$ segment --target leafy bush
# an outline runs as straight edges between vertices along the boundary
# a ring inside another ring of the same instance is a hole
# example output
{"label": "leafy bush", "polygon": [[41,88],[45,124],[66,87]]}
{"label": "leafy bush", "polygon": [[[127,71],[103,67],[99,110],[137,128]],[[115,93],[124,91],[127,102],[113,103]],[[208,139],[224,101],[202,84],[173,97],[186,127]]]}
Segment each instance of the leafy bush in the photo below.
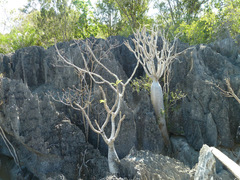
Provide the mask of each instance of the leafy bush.
{"label": "leafy bush", "polygon": [[133,91],[138,93],[142,90],[145,90],[150,94],[152,80],[146,75],[144,76],[139,77],[141,78],[136,78],[132,80],[131,85]]}
{"label": "leafy bush", "polygon": [[225,38],[231,35],[234,39],[240,32],[240,19],[239,21],[240,13],[240,0],[224,0],[217,2],[212,1],[212,5],[205,9],[204,13],[199,18],[194,20],[190,24],[183,21],[175,31],[175,34],[180,32],[184,35],[181,38],[181,40],[188,43],[191,44],[209,43],[221,38]]}
{"label": "leafy bush", "polygon": [[33,45],[37,45],[41,46],[42,44],[40,40],[40,37],[33,23],[29,19],[33,17],[31,16],[30,18],[29,16],[26,18],[21,16],[21,17],[18,18],[18,21],[20,21],[20,24],[12,29],[10,33],[3,35],[4,34],[0,34],[0,43],[1,41],[0,48],[0,53],[4,53],[4,54],[8,53],[13,52],[18,49],[25,47],[31,46]]}

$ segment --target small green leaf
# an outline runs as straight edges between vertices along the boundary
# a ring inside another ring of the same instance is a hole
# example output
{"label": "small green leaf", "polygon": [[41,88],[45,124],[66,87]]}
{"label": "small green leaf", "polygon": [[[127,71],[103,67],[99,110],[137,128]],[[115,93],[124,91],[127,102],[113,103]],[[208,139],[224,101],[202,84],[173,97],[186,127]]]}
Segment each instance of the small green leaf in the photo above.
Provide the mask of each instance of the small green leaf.
{"label": "small green leaf", "polygon": [[121,82],[123,81],[121,80],[117,80],[116,82],[116,86],[117,85]]}
{"label": "small green leaf", "polygon": [[105,100],[100,100],[100,103],[105,103],[107,101]]}
{"label": "small green leaf", "polygon": [[161,110],[161,115],[164,115],[165,113],[165,112],[162,108]]}

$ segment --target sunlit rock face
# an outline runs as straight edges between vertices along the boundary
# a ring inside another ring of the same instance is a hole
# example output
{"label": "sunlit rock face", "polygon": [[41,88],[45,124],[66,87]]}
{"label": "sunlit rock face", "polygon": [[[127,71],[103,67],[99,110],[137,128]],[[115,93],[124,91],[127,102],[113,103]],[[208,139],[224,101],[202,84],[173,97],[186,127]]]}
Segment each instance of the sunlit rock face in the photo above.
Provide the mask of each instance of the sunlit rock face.
{"label": "sunlit rock face", "polygon": [[[72,180],[79,176],[79,170],[86,155],[88,168],[84,166],[80,174],[82,178],[88,178],[93,175],[99,178],[104,177],[108,168],[106,159],[107,145],[93,132],[86,133],[82,119],[81,113],[54,101],[48,96],[50,90],[53,94],[74,86],[80,88],[79,78],[73,69],[64,67],[58,63],[59,58],[54,47],[45,48],[35,46],[17,50],[15,53],[4,55],[0,53],[0,72],[4,77],[1,81],[1,88],[0,123],[8,138],[17,151],[23,169],[36,177],[57,177],[61,175]],[[170,91],[180,90],[187,96],[173,105],[173,111],[169,111],[168,117],[168,128],[172,141],[175,158],[179,159],[191,167],[197,162],[198,152],[204,143],[210,146],[223,146],[229,148],[233,147],[235,143],[240,114],[239,105],[233,98],[227,98],[221,95],[217,89],[208,82],[219,84],[225,90],[224,79],[230,77],[232,88],[240,97],[240,63],[239,46],[233,39],[224,39],[208,45],[198,45],[190,47],[178,41],[178,51],[184,51],[172,65],[172,69],[170,85]],[[119,135],[116,141],[116,150],[120,158],[125,157],[133,146],[138,150],[148,150],[155,153],[167,153],[161,135],[156,124],[156,119],[148,93],[144,90],[137,94],[128,86],[124,97],[122,113],[126,115]],[[124,81],[129,77],[136,64],[136,60],[133,54],[121,43],[128,39],[119,36],[109,38],[108,42],[101,39],[91,39],[107,48],[109,43],[118,41],[120,45],[113,49],[107,58],[103,59],[102,63],[115,73]],[[77,43],[73,41],[56,44],[62,56],[70,59],[79,66],[83,68],[83,62]],[[98,102],[91,107],[91,118],[100,122],[104,120],[106,114],[102,114],[103,108]],[[11,156],[1,138],[1,155]],[[93,96],[97,101],[101,99],[97,86],[93,84]],[[105,87],[107,91],[107,97],[110,101],[115,98],[113,93]],[[100,67],[95,70],[105,77],[111,79]],[[140,66],[135,77],[143,76],[143,70]],[[192,154],[190,161],[187,157],[188,153]],[[62,172],[57,174],[52,174],[51,171]],[[94,49],[96,54],[100,53],[98,49]],[[107,127],[106,134],[111,131]],[[157,47],[161,48],[160,40]],[[129,37],[131,46],[133,44]]]}

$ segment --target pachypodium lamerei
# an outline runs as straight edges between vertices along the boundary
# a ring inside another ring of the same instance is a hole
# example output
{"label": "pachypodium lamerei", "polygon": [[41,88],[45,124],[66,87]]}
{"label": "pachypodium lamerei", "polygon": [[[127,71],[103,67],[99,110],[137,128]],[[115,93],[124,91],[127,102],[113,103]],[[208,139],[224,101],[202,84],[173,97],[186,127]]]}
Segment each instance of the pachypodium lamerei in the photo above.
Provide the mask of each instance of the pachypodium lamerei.
{"label": "pachypodium lamerei", "polygon": [[[137,60],[142,66],[146,74],[152,79],[151,90],[151,100],[155,113],[158,125],[160,129],[165,145],[170,148],[171,144],[169,138],[165,117],[164,105],[163,96],[163,91],[161,86],[158,80],[163,76],[166,71],[168,71],[171,64],[175,59],[178,54],[176,51],[176,45],[177,39],[175,36],[173,43],[171,44],[164,35],[164,31],[159,31],[158,28],[153,28],[148,33],[146,28],[144,26],[141,31],[140,29],[134,33],[134,38],[132,40],[134,44],[135,48],[132,48],[128,41],[124,43],[132,53],[133,52]],[[162,42],[162,49],[158,51],[158,45],[157,45],[159,38]]]}
{"label": "pachypodium lamerei", "polygon": [[[71,60],[66,58],[61,54],[56,45],[56,50],[59,56],[59,61],[62,65],[62,63],[68,68],[70,67],[75,69],[78,74],[80,75],[83,80],[82,89],[76,89],[78,88],[71,89],[55,98],[52,96],[55,100],[64,104],[70,106],[74,109],[82,112],[89,125],[93,132],[100,134],[104,141],[108,147],[108,161],[109,169],[110,173],[116,174],[119,172],[118,167],[119,158],[116,152],[114,143],[120,131],[121,125],[124,119],[125,119],[125,115],[122,115],[120,110],[126,87],[132,79],[140,63],[137,63],[133,71],[131,76],[124,82],[114,73],[104,65],[103,60],[111,57],[111,54],[109,57],[110,49],[106,50],[102,49],[100,45],[94,43],[94,51],[93,48],[93,42],[88,39],[84,41],[80,41],[81,44],[77,43],[80,51],[81,57],[84,63],[84,68],[77,65]],[[96,121],[92,121],[89,115],[86,110],[90,103],[90,97],[88,93],[91,92],[87,83],[86,76],[92,80],[99,89],[101,93],[102,98],[99,103],[103,104],[106,115],[104,122],[100,123]],[[111,79],[115,79],[115,82],[111,82],[99,74],[94,72],[89,66],[88,62],[90,57],[95,64],[95,66],[100,68],[106,72]],[[114,103],[110,106],[108,102],[107,97],[105,90],[104,90],[107,86],[111,89],[115,96]],[[110,123],[111,127],[111,131],[109,136],[106,135],[105,130],[106,126]],[[100,57],[97,57],[96,49],[102,54]],[[110,44],[107,45],[113,48]],[[87,98],[81,98],[85,96]],[[118,121],[116,120],[118,117]]]}

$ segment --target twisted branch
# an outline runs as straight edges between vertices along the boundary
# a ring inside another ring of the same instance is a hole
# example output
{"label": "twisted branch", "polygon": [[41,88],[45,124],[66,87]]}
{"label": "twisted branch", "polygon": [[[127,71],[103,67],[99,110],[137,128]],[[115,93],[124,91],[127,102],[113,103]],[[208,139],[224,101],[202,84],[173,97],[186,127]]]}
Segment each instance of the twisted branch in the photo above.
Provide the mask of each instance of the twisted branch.
{"label": "twisted branch", "polygon": [[[66,58],[61,54],[56,45],[55,44],[56,51],[59,57],[61,62],[66,66],[76,69],[79,75],[83,80],[82,82],[83,89],[69,89],[62,94],[58,94],[56,99],[52,93],[51,96],[54,100],[62,103],[66,105],[71,107],[76,110],[81,111],[89,124],[90,128],[96,133],[102,136],[106,144],[112,144],[118,136],[121,126],[121,124],[125,118],[125,115],[121,116],[120,112],[117,128],[115,124],[115,119],[119,113],[121,108],[122,99],[124,95],[126,87],[133,77],[138,67],[139,63],[138,61],[131,75],[125,83],[119,80],[119,77],[109,69],[101,62],[102,58],[107,58],[110,51],[111,47],[106,51],[101,50],[102,56],[97,57],[93,50],[93,45],[89,39],[85,41],[80,41],[82,44],[81,48],[78,43],[78,45],[80,52],[82,58],[84,63],[84,69],[74,64],[72,60]],[[86,108],[91,104],[90,100],[93,99],[88,96],[88,92],[90,92],[89,87],[85,78],[84,74],[88,74],[95,84],[99,84],[99,89],[100,89],[103,100],[101,100],[106,113],[106,118],[101,126],[95,119],[95,126],[92,122],[89,116],[86,112]],[[103,68],[106,72],[117,81],[113,83],[107,80],[100,75],[92,71],[88,67],[88,63],[87,58],[89,58],[92,57],[95,64],[95,66],[99,66]],[[112,89],[115,94],[115,101],[111,108],[107,101],[106,94],[101,85],[106,84]],[[111,124],[112,128],[110,137],[107,137],[105,133],[105,128],[111,119]],[[79,100],[85,100],[84,103]],[[89,98],[85,98],[86,95]]]}

